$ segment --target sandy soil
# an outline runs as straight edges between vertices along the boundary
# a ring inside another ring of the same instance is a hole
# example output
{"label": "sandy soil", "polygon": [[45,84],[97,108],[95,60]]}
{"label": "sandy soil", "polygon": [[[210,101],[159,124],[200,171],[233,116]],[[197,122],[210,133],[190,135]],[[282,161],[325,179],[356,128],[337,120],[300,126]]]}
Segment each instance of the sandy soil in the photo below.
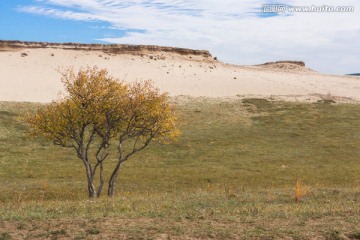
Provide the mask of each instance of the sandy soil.
{"label": "sandy soil", "polygon": [[151,79],[160,90],[168,92],[171,96],[185,95],[196,97],[200,96],[213,97],[227,97],[238,96],[242,97],[255,96],[279,98],[287,100],[306,101],[311,101],[328,98],[340,101],[360,101],[360,77],[353,77],[333,76],[321,74],[303,67],[283,64],[273,65],[242,66],[230,65],[201,56],[184,55],[168,52],[156,52],[139,55],[105,53],[101,51],[72,50],[64,49],[40,48],[32,49],[28,48],[8,51],[0,51],[0,101],[16,101],[49,102],[57,98],[58,94],[62,89],[58,68],[65,69],[71,66],[77,69],[83,66],[91,66],[96,65],[109,70],[110,74],[121,80],[130,81]]}

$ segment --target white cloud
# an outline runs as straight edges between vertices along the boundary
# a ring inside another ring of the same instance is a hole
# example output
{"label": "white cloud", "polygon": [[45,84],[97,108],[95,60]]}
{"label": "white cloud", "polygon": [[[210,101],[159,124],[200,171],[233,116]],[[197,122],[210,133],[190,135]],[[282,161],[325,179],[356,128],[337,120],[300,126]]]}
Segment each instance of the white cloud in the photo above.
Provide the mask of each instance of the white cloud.
{"label": "white cloud", "polygon": [[22,12],[33,13],[61,19],[69,19],[79,21],[101,21],[110,24],[110,28],[140,30],[139,32],[129,32],[124,37],[110,38],[98,37],[104,41],[114,43],[144,44],[173,46],[204,49],[208,49],[222,60],[233,63],[244,64],[250,64],[283,59],[290,59],[305,60],[312,68],[325,72],[336,73],[360,72],[360,44],[358,40],[360,36],[360,4],[360,0],[315,0],[298,0],[284,1],[288,4],[297,6],[312,5],[320,6],[324,4],[334,6],[355,6],[355,13],[302,13],[282,14],[276,17],[261,18],[254,12],[259,12],[263,3],[275,1],[246,0],[242,1],[234,0],[192,0],[134,0],[130,1],[112,0],[39,0],[31,5],[19,7]]}

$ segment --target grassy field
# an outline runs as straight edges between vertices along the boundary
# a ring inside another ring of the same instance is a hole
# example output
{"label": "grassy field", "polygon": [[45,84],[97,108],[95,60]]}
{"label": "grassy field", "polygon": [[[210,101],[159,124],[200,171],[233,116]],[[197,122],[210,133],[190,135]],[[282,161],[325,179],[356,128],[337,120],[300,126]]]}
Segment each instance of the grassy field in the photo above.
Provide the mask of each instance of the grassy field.
{"label": "grassy field", "polygon": [[[14,103],[0,102],[0,197],[0,240],[9,239],[316,239],[360,239],[360,105],[350,104],[272,102],[264,99],[231,99],[225,100],[202,98],[189,99],[181,98],[175,101],[181,120],[182,135],[177,142],[166,145],[152,145],[125,164],[118,180],[117,196],[112,200],[104,197],[94,201],[87,200],[86,178],[82,163],[76,157],[72,150],[56,147],[42,140],[29,140],[24,137],[26,127],[18,120],[18,116],[25,112],[34,110],[39,105],[27,103]],[[295,187],[297,182],[301,201],[295,202]],[[114,161],[110,158],[106,169],[111,170]]]}

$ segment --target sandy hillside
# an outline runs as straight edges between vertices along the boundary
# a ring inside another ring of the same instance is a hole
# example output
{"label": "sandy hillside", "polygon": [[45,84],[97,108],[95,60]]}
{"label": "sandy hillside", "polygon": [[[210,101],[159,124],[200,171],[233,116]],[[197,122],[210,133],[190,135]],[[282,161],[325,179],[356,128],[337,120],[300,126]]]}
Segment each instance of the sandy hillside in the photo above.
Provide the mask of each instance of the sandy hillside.
{"label": "sandy hillside", "polygon": [[252,66],[242,66],[230,65],[214,60],[210,54],[206,51],[149,46],[107,45],[55,44],[42,43],[10,42],[0,41],[0,101],[16,101],[49,102],[56,98],[62,87],[57,69],[62,69],[72,66],[76,68],[96,65],[103,68],[107,68],[111,74],[121,80],[130,81],[151,79],[160,90],[168,92],[173,96],[182,95],[216,97],[249,96],[279,97],[291,100],[312,101],[321,98],[332,98],[343,101],[360,101],[360,78],[324,75],[307,68],[300,62],[278,62]]}

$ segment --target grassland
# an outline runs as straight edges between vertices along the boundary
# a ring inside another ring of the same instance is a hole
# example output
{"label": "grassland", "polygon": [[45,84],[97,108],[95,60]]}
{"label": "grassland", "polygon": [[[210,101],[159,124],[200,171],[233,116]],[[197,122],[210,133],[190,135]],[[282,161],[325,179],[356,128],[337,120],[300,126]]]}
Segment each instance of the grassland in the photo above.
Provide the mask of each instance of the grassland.
{"label": "grassland", "polygon": [[[175,100],[181,120],[182,135],[177,142],[166,145],[154,144],[126,163],[119,177],[117,196],[113,199],[101,198],[95,201],[87,201],[86,182],[83,166],[71,150],[56,147],[42,140],[29,140],[24,137],[25,126],[18,120],[18,116],[27,111],[33,111],[38,104],[0,102],[0,239],[249,239],[360,239],[360,105],[350,104],[272,102],[264,99],[231,99],[225,100],[201,98]],[[295,202],[295,186],[297,181],[301,181],[301,202]],[[110,159],[107,170],[115,163]]]}

